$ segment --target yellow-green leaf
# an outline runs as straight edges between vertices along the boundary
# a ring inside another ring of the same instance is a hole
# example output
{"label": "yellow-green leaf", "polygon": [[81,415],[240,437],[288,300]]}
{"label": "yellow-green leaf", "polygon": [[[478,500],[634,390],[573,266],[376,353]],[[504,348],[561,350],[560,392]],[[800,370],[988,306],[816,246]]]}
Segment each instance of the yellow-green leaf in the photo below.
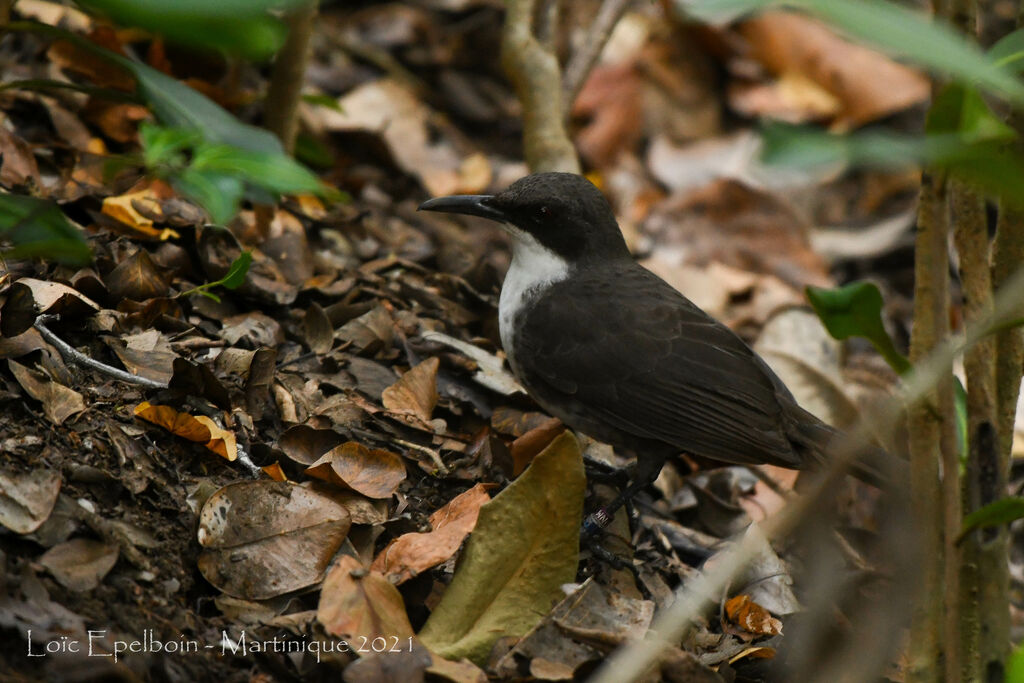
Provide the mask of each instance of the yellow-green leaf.
{"label": "yellow-green leaf", "polygon": [[552,442],[532,463],[525,473],[481,509],[476,526],[451,584],[418,636],[433,652],[448,659],[468,658],[478,664],[485,661],[494,642],[501,637],[525,635],[563,596],[560,586],[575,579],[578,560],[580,530],[585,483],[581,452],[575,437],[568,430]]}

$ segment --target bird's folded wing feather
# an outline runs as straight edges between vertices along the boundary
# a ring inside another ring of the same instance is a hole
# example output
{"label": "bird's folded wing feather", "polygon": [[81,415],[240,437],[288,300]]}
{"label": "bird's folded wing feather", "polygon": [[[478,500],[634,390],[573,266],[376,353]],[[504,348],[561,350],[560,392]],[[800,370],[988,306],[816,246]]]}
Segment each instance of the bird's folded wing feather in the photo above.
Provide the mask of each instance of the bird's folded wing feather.
{"label": "bird's folded wing feather", "polygon": [[[642,438],[659,440],[692,454],[734,462],[765,462],[798,467],[801,461],[784,432],[781,401],[792,401],[783,385],[742,340],[647,270],[624,266],[568,279],[556,284],[535,302],[537,315],[531,315],[517,334],[517,355],[530,357],[532,373],[550,389],[571,397],[613,427]],[[529,322],[559,319],[556,331]],[[601,302],[596,317],[593,302]]]}

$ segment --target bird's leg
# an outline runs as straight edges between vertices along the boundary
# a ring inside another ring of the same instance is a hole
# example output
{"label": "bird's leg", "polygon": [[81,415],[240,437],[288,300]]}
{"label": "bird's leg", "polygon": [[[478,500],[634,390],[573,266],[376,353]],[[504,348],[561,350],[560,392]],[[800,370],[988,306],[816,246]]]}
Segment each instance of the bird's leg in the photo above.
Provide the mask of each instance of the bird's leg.
{"label": "bird's leg", "polygon": [[615,513],[641,490],[656,480],[664,462],[664,458],[638,458],[638,463],[633,475],[633,481],[614,500],[590,514],[583,523],[583,537],[590,537],[605,528],[611,521]]}
{"label": "bird's leg", "polygon": [[588,481],[609,484],[620,490],[626,486],[630,478],[628,469],[616,467],[584,454],[584,465]]}

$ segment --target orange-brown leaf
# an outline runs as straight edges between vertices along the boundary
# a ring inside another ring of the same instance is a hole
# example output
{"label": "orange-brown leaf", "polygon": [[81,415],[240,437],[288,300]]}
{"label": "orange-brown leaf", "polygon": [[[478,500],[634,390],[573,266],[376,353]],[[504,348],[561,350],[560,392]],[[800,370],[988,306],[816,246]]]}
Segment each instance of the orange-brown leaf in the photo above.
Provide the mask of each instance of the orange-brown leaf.
{"label": "orange-brown leaf", "polygon": [[330,571],[323,584],[317,618],[328,633],[350,640],[365,638],[367,643],[378,637],[389,638],[409,638],[414,634],[400,593],[382,574],[365,568],[354,558],[344,554]]}
{"label": "orange-brown leaf", "polygon": [[483,484],[477,485],[456,497],[433,513],[430,518],[432,531],[425,533],[407,533],[392,541],[374,560],[371,568],[389,577],[394,583],[399,584],[434,566],[443,562],[452,556],[475,526],[480,507],[490,499]]}
{"label": "orange-brown leaf", "polygon": [[378,449],[370,449],[356,442],[347,442],[330,450],[306,469],[306,473],[323,480],[350,488],[371,498],[386,498],[392,495],[406,476],[405,467],[401,457],[389,451]]}

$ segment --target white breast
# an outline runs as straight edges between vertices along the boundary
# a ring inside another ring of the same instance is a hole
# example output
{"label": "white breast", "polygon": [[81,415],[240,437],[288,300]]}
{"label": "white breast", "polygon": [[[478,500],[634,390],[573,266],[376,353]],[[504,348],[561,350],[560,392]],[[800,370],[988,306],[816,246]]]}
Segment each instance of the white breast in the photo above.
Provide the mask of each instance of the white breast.
{"label": "white breast", "polygon": [[499,328],[502,345],[514,370],[516,369],[514,357],[514,343],[515,321],[524,306],[544,292],[550,285],[565,279],[569,276],[569,265],[564,259],[539,243],[533,236],[507,224],[506,228],[513,236],[513,255],[511,264],[502,287],[499,302]]}

